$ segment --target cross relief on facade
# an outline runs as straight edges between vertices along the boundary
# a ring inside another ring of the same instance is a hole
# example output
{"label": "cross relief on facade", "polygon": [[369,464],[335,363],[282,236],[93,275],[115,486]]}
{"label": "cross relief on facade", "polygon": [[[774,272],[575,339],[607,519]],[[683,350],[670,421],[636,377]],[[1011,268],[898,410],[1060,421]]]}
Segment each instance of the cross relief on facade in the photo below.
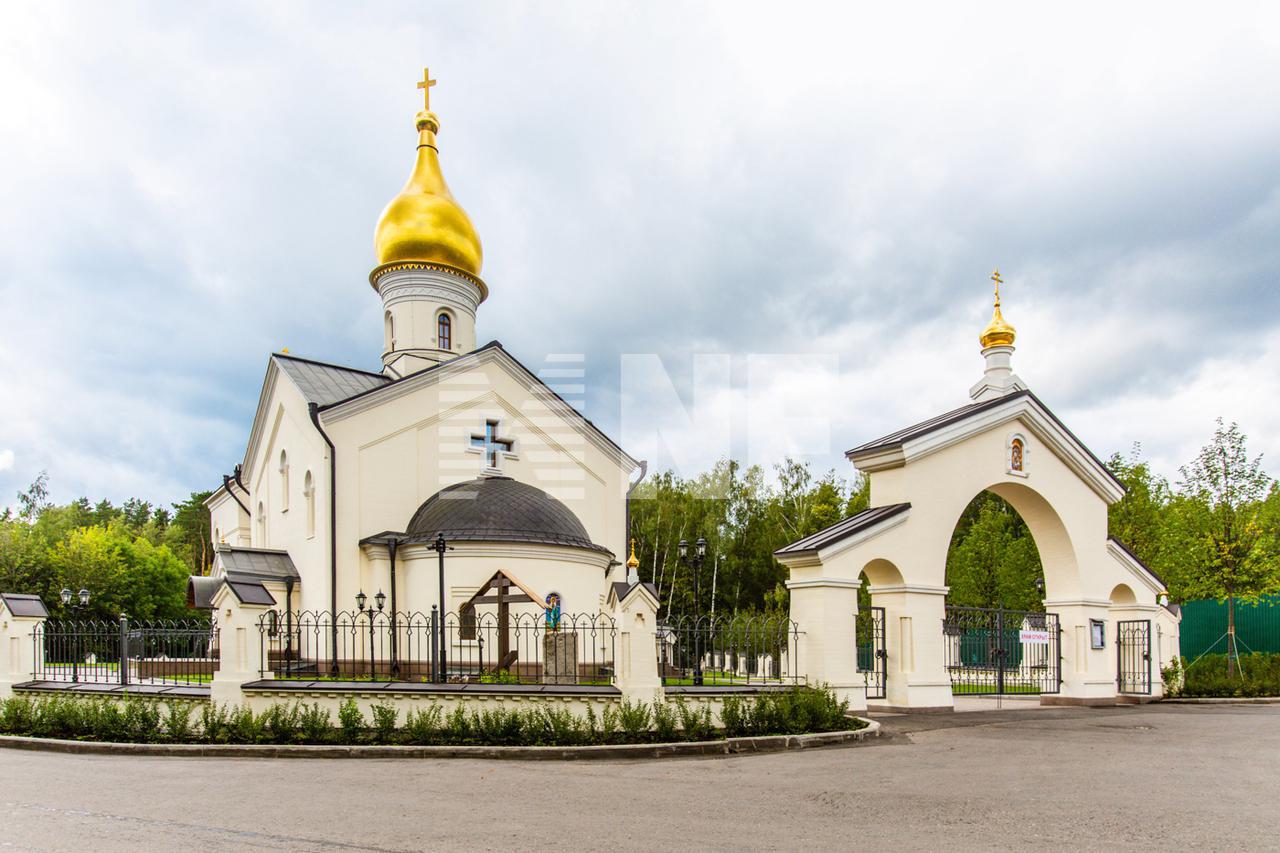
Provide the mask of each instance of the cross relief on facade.
{"label": "cross relief on facade", "polygon": [[484,455],[486,468],[499,469],[501,464],[502,455],[512,453],[514,445],[514,439],[500,437],[499,420],[486,420],[483,433],[475,433],[470,436],[470,448],[477,450]]}

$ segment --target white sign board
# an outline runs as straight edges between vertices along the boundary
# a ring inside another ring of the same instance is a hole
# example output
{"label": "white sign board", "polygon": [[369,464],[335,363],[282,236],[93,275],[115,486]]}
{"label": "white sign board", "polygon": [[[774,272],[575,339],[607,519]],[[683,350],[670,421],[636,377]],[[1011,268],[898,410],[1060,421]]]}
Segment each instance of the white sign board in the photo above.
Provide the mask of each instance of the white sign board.
{"label": "white sign board", "polygon": [[1020,631],[1019,636],[1020,642],[1024,644],[1050,644],[1050,632],[1046,630],[1024,630]]}

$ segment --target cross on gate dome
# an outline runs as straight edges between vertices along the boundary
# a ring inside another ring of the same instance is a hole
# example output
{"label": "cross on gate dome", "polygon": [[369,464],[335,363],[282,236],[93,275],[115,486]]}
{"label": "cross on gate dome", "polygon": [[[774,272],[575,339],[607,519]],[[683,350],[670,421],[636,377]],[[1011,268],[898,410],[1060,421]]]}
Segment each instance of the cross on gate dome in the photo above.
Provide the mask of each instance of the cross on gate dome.
{"label": "cross on gate dome", "polygon": [[441,171],[436,136],[440,129],[439,118],[429,108],[430,88],[435,84],[424,67],[424,79],[417,84],[424,92],[424,109],[417,114],[415,123],[419,133],[416,162],[407,183],[381,214],[375,230],[375,252],[379,266],[401,263],[436,263],[456,268],[472,275],[479,275],[483,257],[480,239],[467,214],[452,196]]}
{"label": "cross on gate dome", "polygon": [[1016,336],[1016,329],[1004,319],[1001,311],[1000,286],[1002,279],[997,268],[990,277],[995,283],[995,291],[993,315],[991,320],[980,336],[980,343],[984,349],[996,346],[1012,346]]}

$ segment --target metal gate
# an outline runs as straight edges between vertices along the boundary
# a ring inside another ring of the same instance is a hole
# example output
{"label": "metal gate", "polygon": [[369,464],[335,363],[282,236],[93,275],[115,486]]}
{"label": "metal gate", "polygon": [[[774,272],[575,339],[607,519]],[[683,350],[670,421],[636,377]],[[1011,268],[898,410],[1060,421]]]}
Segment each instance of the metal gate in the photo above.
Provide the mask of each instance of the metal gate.
{"label": "metal gate", "polygon": [[886,668],[887,654],[885,644],[885,611],[883,607],[872,607],[858,613],[856,622],[857,660],[858,669],[863,673],[867,699],[886,699]]}
{"label": "metal gate", "polygon": [[1151,624],[1149,620],[1118,621],[1117,646],[1117,684],[1119,694],[1149,695],[1151,691],[1151,648],[1150,644]]}
{"label": "metal gate", "polygon": [[995,609],[947,606],[943,626],[945,657],[954,695],[1009,694],[1054,694],[1060,691],[1061,634],[1057,614]]}

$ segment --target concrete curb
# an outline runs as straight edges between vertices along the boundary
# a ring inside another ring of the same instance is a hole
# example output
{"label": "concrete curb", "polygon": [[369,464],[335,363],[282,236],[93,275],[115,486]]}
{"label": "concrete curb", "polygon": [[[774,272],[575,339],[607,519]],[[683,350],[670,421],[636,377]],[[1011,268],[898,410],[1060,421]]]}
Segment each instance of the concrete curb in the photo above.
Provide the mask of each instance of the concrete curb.
{"label": "concrete curb", "polygon": [[246,758],[475,758],[505,760],[599,760],[644,759],[690,756],[721,756],[803,749],[862,741],[880,735],[880,722],[857,717],[868,724],[864,729],[814,734],[732,738],[712,741],[648,744],[579,746],[575,747],[453,746],[232,745],[226,744],[139,744],[66,740],[34,737],[0,736],[0,748],[35,750],[74,754],[100,754],[144,756]]}
{"label": "concrete curb", "polygon": [[1189,697],[1185,698],[1167,698],[1159,700],[1161,704],[1280,704],[1280,697]]}

